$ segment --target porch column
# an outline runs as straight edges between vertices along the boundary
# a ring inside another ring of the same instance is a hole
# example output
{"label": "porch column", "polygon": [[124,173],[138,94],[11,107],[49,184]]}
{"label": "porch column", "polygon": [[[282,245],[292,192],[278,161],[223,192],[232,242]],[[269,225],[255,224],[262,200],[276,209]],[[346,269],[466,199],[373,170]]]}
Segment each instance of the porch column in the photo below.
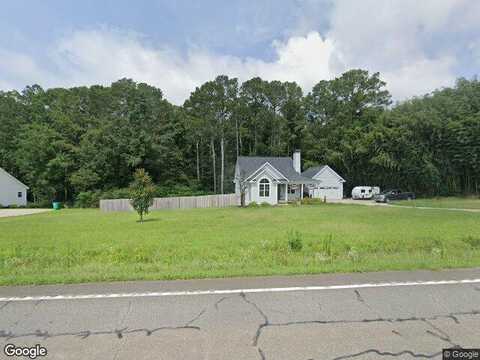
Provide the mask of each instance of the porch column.
{"label": "porch column", "polygon": [[285,185],[285,202],[288,202],[288,188],[289,186],[287,182]]}
{"label": "porch column", "polygon": [[303,199],[303,186],[304,186],[302,182],[301,187],[301,199]]}

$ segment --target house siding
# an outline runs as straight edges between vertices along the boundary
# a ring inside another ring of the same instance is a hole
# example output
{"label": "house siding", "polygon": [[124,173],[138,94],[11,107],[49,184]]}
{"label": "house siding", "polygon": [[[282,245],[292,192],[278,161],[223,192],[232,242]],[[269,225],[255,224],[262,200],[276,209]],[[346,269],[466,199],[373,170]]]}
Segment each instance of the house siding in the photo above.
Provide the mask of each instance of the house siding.
{"label": "house siding", "polygon": [[[0,206],[10,206],[14,205],[21,206],[26,206],[27,202],[27,188],[9,175],[4,171],[0,169]],[[18,193],[22,194],[21,198],[18,197]]]}

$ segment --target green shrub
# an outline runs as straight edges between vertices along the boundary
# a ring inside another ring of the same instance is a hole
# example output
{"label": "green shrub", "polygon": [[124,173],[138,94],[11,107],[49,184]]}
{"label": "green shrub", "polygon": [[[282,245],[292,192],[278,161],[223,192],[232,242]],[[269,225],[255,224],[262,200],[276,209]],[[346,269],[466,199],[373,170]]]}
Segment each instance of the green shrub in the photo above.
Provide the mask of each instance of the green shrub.
{"label": "green shrub", "polygon": [[291,230],[287,233],[289,249],[296,252],[302,250],[303,246],[302,234],[299,231],[295,230]]}
{"label": "green shrub", "polygon": [[75,203],[75,207],[80,208],[99,208],[100,192],[91,191],[87,191],[85,192],[80,192],[76,197]]}
{"label": "green shrub", "polygon": [[257,208],[261,206],[256,203],[256,202],[252,202],[250,203],[245,207],[248,208]]}
{"label": "green shrub", "polygon": [[177,185],[179,184],[172,185],[168,185],[156,186],[155,197],[167,197],[188,196],[196,196],[209,195],[213,193],[202,189],[199,184],[194,183],[189,185]]}
{"label": "green shrub", "polygon": [[100,195],[100,199],[129,199],[130,197],[130,192],[128,188],[115,188],[105,191]]}
{"label": "green shrub", "polygon": [[[154,197],[167,197],[190,196],[196,196],[209,195],[213,192],[206,191],[201,189],[199,185],[195,184],[190,185],[158,185],[154,186]],[[111,188],[113,189],[106,190],[99,194],[99,199],[128,199],[130,196],[129,188]]]}
{"label": "green shrub", "polygon": [[40,200],[42,201],[38,201],[35,203],[29,203],[27,204],[27,208],[50,208],[52,207],[52,203],[50,201],[44,200]]}
{"label": "green shrub", "polygon": [[272,205],[271,204],[266,202],[262,202],[260,205],[260,207],[271,207]]}

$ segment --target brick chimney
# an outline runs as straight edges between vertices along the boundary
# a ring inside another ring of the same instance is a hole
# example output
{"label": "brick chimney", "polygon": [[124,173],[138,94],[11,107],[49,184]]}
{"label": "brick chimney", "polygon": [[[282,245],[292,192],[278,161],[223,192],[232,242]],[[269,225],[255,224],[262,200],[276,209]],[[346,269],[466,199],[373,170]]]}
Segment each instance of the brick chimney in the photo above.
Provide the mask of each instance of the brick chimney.
{"label": "brick chimney", "polygon": [[301,172],[301,151],[298,149],[294,151],[293,156],[293,166],[296,172],[300,174]]}

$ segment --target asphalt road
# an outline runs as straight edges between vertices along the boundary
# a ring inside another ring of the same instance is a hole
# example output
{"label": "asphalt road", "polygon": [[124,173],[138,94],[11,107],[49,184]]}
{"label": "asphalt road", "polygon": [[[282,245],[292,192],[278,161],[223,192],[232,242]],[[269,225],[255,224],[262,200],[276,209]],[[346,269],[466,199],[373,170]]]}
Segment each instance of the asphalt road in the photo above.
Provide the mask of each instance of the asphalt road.
{"label": "asphalt road", "polygon": [[[456,347],[480,347],[480,269],[435,272],[396,272],[342,275],[162,282],[140,282],[63,286],[19,287],[0,287],[0,343],[3,357],[3,347],[9,343],[19,346],[40,344],[48,350],[48,359],[277,359],[367,359],[388,358],[409,359],[424,358],[441,359],[442,348]],[[474,281],[461,283],[466,278]]]}

